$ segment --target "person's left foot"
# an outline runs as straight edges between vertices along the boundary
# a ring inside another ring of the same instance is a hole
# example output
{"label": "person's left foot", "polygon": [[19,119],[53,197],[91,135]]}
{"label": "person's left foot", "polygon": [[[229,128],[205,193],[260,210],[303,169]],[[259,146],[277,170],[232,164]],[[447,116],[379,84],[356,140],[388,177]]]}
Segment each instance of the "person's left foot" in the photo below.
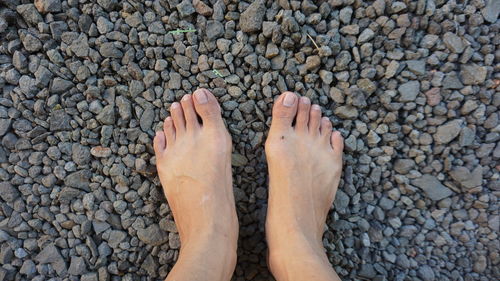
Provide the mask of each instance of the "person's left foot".
{"label": "person's left foot", "polygon": [[[181,260],[183,252],[196,251],[204,251],[210,249],[211,255],[216,256],[217,252],[230,261],[226,272],[231,275],[235,265],[238,230],[238,224],[233,193],[231,169],[231,138],[223,122],[219,104],[211,92],[205,89],[198,89],[191,95],[185,95],[179,103],[175,102],[170,106],[171,117],[167,117],[164,123],[163,131],[158,131],[154,139],[154,147],[158,172],[165,196],[173,213],[180,237],[181,243]],[[205,259],[212,258],[206,255]],[[222,249],[228,249],[222,253]]]}

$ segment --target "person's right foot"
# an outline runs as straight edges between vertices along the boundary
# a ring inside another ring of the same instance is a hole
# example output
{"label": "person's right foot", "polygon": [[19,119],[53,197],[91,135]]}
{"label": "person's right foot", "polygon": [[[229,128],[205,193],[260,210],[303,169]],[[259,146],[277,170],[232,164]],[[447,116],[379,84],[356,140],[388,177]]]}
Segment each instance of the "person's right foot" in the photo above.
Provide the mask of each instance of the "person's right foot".
{"label": "person's right foot", "polygon": [[[331,272],[326,272],[328,276],[336,277],[328,262],[322,246],[322,237],[327,215],[332,204],[339,184],[342,168],[343,139],[339,132],[332,130],[332,123],[325,117],[321,119],[321,108],[317,105],[311,105],[310,100],[304,96],[300,98],[292,92],[285,92],[277,99],[273,108],[273,117],[270,131],[265,147],[269,170],[270,183],[268,208],[266,226],[266,235],[270,253],[269,258],[270,269],[277,279],[283,279],[276,275],[282,275],[284,271],[290,273],[290,268],[293,264],[300,265],[302,258],[307,258],[310,262],[316,258],[320,266],[330,267]],[[321,279],[321,267],[313,275]],[[297,257],[296,262],[290,261],[290,257]]]}

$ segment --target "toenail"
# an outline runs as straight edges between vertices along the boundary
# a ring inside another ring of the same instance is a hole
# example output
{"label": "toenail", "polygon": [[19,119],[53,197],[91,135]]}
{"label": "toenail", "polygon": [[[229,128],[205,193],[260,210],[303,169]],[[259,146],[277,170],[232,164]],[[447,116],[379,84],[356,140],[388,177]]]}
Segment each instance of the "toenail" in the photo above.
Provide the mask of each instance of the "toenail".
{"label": "toenail", "polygon": [[300,100],[302,104],[310,104],[310,99],[306,97],[301,97]]}
{"label": "toenail", "polygon": [[283,102],[284,106],[289,107],[293,106],[294,103],[296,98],[295,94],[288,92],[290,93],[286,93]]}
{"label": "toenail", "polygon": [[207,96],[204,90],[199,90],[194,93],[195,98],[199,102],[197,103],[204,104],[208,102],[208,100]]}
{"label": "toenail", "polygon": [[182,101],[187,101],[189,99],[189,95],[185,95],[182,97]]}
{"label": "toenail", "polygon": [[176,102],[171,105],[171,109],[177,109],[179,107],[179,103]]}
{"label": "toenail", "polygon": [[312,106],[313,111],[314,110],[319,110],[317,111],[321,110],[319,105],[315,104],[313,105]]}

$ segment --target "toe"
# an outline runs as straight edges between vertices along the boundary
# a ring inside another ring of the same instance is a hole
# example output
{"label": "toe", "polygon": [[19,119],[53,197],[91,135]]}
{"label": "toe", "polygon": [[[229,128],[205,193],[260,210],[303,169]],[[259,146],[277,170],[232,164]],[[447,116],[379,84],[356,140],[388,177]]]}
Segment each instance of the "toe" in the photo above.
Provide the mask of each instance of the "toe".
{"label": "toe", "polygon": [[153,146],[155,153],[156,156],[160,155],[162,154],[166,147],[166,142],[165,135],[162,131],[158,131],[155,136],[153,140]]}
{"label": "toe", "polygon": [[201,88],[196,90],[193,94],[194,98],[193,97],[194,104],[196,111],[201,118],[204,125],[218,125],[223,124],[220,107],[214,95],[210,91],[206,89]]}
{"label": "toe", "polygon": [[306,131],[306,133],[308,129],[309,115],[311,104],[310,99],[306,97],[301,97],[299,100],[297,117],[295,127],[300,131]]}
{"label": "toe", "polygon": [[182,133],[185,131],[186,127],[186,123],[182,107],[178,102],[173,102],[170,108],[171,115],[175,129],[177,133]]}
{"label": "toe", "polygon": [[170,116],[166,118],[164,122],[163,130],[166,137],[167,144],[170,146],[175,140],[175,129],[172,117],[170,117]]}
{"label": "toe", "polygon": [[188,94],[181,99],[181,104],[183,109],[184,115],[186,122],[186,128],[187,130],[191,130],[196,129],[200,127],[200,125],[198,121],[198,117],[194,108],[193,99],[192,100],[192,95]]}
{"label": "toe", "polygon": [[319,105],[315,104],[311,106],[311,107],[309,119],[309,132],[314,135],[320,134],[319,133],[320,124],[321,118],[321,109]]}
{"label": "toe", "polygon": [[297,107],[298,102],[297,101],[298,99],[295,93],[290,92],[286,92],[281,94],[276,101],[274,105],[272,114],[273,118],[272,125],[280,127],[291,127],[294,119],[297,113]]}
{"label": "toe", "polygon": [[344,142],[343,138],[340,133],[341,132],[335,131],[331,134],[331,144],[333,148],[334,152],[334,153],[338,158],[342,159],[343,150],[344,146]]}
{"label": "toe", "polygon": [[330,144],[330,140],[332,132],[332,124],[330,120],[327,117],[323,117],[321,120],[320,131],[321,137],[326,143]]}

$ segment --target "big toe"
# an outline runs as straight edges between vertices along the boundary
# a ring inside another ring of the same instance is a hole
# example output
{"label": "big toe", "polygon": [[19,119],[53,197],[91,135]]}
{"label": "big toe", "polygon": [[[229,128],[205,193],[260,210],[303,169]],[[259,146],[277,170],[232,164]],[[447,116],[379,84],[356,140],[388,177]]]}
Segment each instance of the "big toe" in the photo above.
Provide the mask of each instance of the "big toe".
{"label": "big toe", "polygon": [[294,119],[297,113],[298,99],[297,95],[291,92],[285,92],[279,96],[275,103],[273,107],[272,114],[273,118],[272,125],[280,127],[291,127]]}
{"label": "big toe", "polygon": [[221,115],[221,110],[217,100],[213,94],[208,90],[203,88],[199,88],[193,93],[194,99],[194,103],[196,111],[201,118],[204,125],[210,125],[221,124],[223,123]]}

